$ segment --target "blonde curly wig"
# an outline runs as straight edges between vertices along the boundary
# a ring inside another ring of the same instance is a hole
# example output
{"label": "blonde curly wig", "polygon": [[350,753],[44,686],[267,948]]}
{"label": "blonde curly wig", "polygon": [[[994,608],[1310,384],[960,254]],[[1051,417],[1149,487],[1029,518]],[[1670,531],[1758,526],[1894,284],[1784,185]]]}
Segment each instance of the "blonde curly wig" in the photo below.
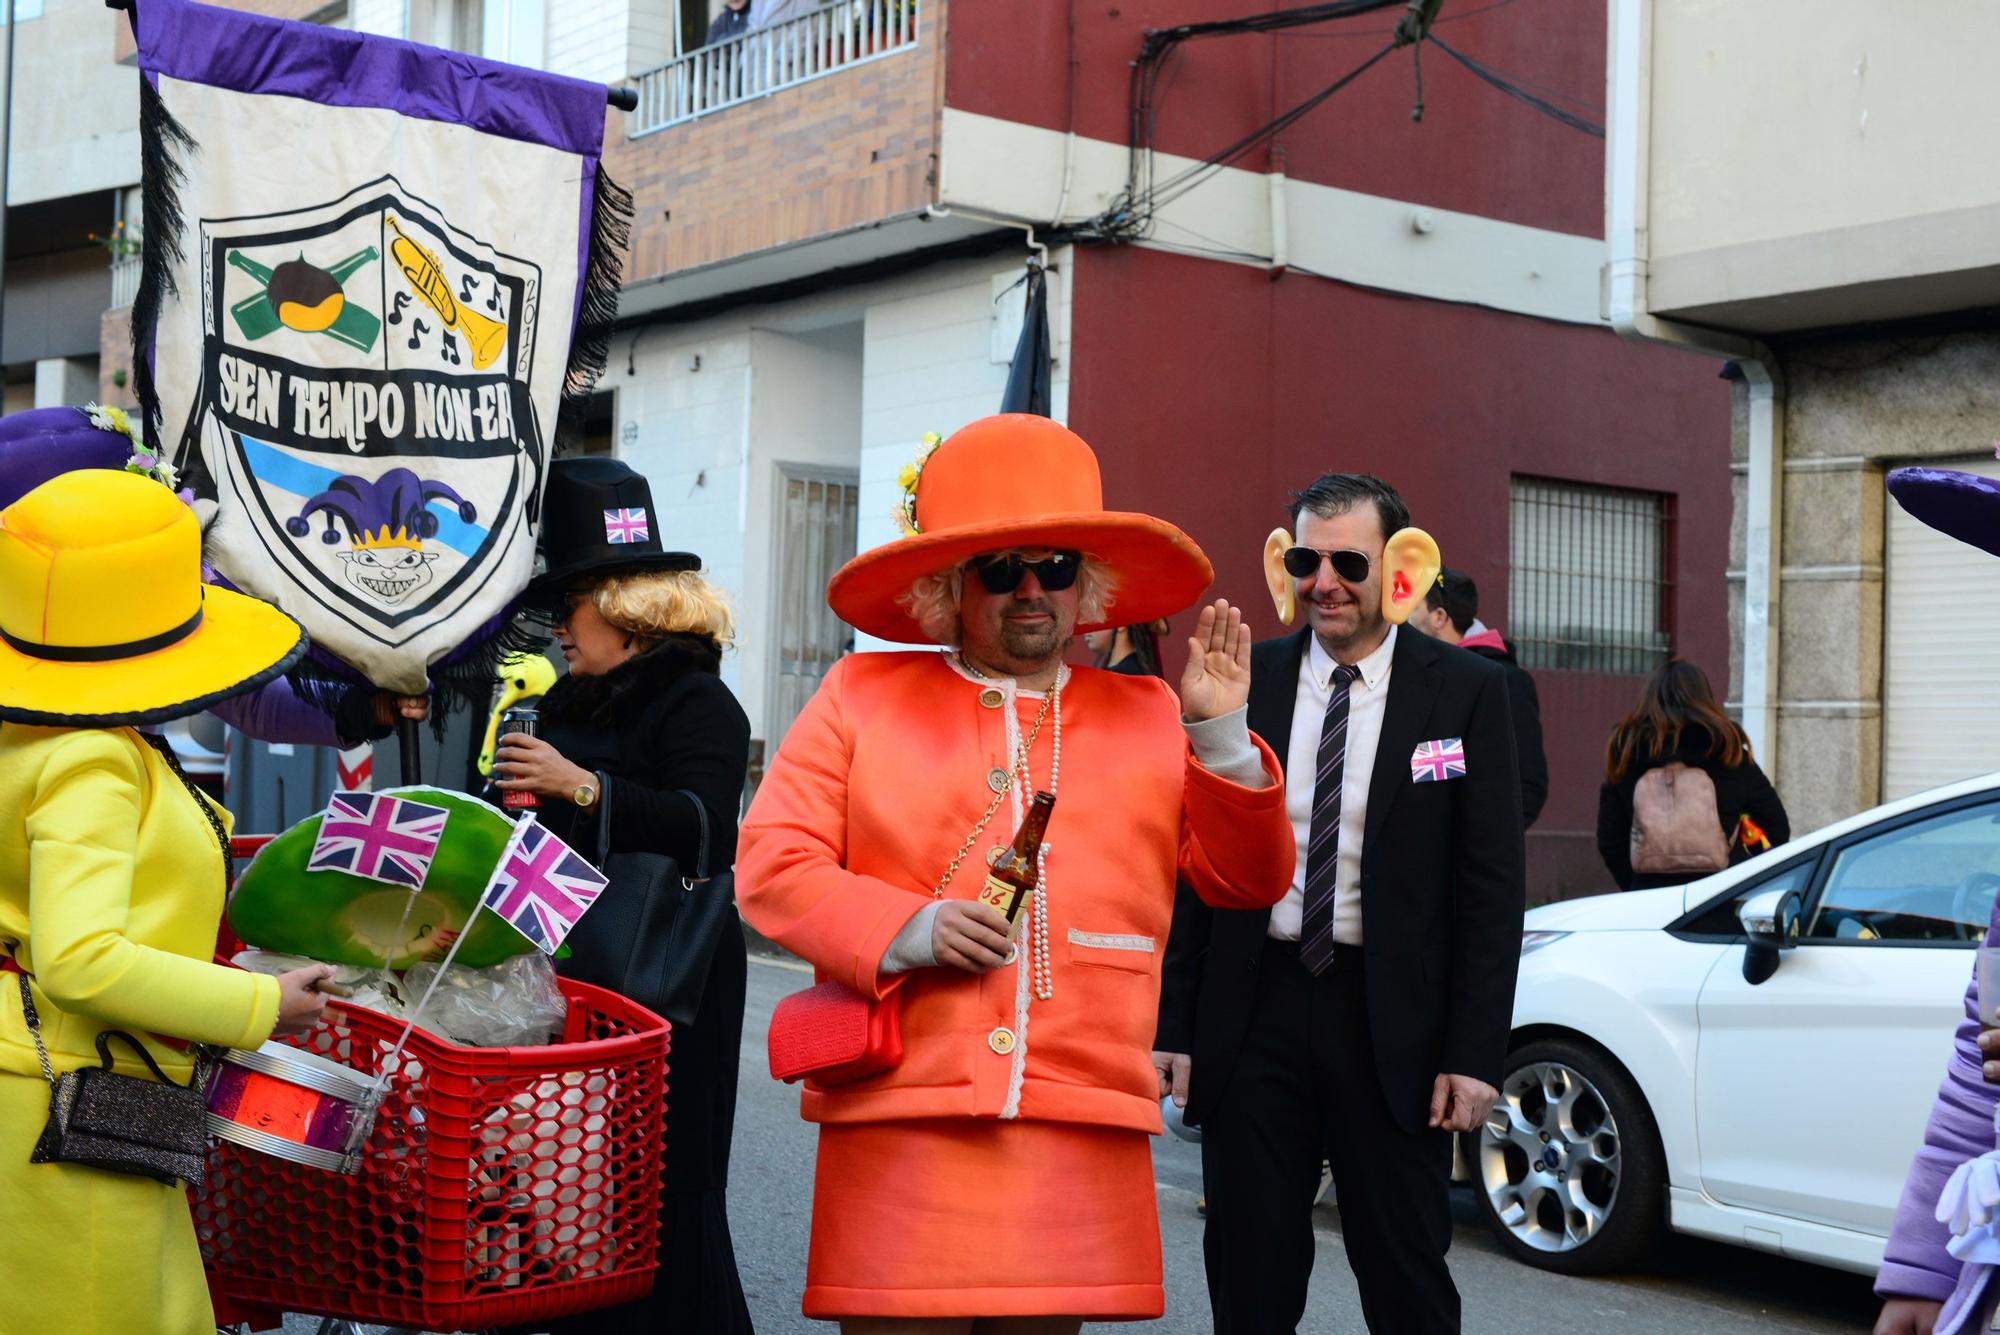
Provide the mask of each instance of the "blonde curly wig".
{"label": "blonde curly wig", "polygon": [[697,571],[643,571],[605,576],[586,590],[603,619],[615,628],[650,641],[672,634],[696,634],[708,637],[724,650],[732,647],[734,634],[733,610],[727,596]]}
{"label": "blonde curly wig", "polygon": [[[963,566],[955,566],[917,579],[897,600],[928,638],[947,647],[957,648],[959,639],[959,613],[964,581]],[[1117,580],[1101,561],[1085,552],[1077,580],[1079,626],[1106,622],[1116,598]]]}

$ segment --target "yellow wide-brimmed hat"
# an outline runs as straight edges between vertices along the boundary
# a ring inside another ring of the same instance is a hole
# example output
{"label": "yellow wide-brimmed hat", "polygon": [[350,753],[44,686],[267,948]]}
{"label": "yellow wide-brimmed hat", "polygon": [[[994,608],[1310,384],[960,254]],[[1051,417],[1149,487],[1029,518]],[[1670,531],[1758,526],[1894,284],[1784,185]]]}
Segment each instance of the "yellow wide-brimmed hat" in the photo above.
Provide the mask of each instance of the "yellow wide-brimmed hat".
{"label": "yellow wide-brimmed hat", "polygon": [[201,532],[194,513],[162,484],[144,475],[104,469],[80,469],[49,479],[0,512],[0,719],[52,726],[101,727],[162,721],[199,712],[224,699],[261,686],[289,668],[306,649],[305,633],[297,622],[267,602],[201,583]]}

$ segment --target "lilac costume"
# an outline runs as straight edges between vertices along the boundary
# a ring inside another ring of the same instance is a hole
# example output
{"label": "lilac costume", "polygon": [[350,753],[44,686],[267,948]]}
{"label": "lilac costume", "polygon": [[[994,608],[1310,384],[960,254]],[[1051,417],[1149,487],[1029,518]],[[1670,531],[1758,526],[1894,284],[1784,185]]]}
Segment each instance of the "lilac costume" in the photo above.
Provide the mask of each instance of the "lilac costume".
{"label": "lilac costume", "polygon": [[[1960,1281],[1961,1271],[1985,1268],[1964,1266],[1947,1251],[1952,1232],[1934,1216],[1941,1192],[1957,1166],[1995,1149],[1994,1112],[2000,1101],[2000,1087],[1985,1083],[1976,1040],[1979,1032],[1976,981],[1966,989],[1962,1020],[1956,1030],[1954,1048],[1920,1148],[1906,1180],[1875,1287],[1877,1295],[1947,1301]],[[2000,900],[1996,900],[1995,911],[1983,944],[2000,947]]]}
{"label": "lilac costume", "polygon": [[[1991,1281],[2000,1265],[2000,1238],[1992,1221],[1962,1230],[1959,1237],[1937,1217],[1942,1199],[1945,1214],[1963,1214],[1972,1181],[1983,1171],[1989,1185],[1994,1179],[1994,1163],[1976,1163],[1995,1152],[1995,1108],[2000,1102],[2000,1088],[1984,1082],[1977,1038],[1980,1031],[1976,977],[1967,991],[1951,1059],[1902,1194],[1876,1284],[1878,1295],[1944,1302],[1936,1329],[1942,1335],[1962,1329],[1969,1318],[1990,1319]],[[2000,481],[1962,472],[1918,467],[1893,470],[1886,479],[1887,490],[1908,513],[1930,527],[1991,554],[2000,555]],[[2000,947],[2000,901],[1983,943]]]}

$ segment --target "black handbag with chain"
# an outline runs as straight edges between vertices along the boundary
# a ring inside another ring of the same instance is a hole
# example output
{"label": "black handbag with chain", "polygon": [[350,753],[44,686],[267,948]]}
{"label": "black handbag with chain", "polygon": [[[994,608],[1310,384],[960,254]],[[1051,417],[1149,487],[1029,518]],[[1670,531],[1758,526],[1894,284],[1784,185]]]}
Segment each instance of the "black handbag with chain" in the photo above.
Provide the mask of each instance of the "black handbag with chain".
{"label": "black handbag with chain", "polygon": [[733,871],[710,874],[711,816],[693,791],[676,790],[696,807],[700,832],[697,856],[691,876],[673,856],[646,852],[609,852],[610,777],[601,775],[596,836],[599,866],[610,882],[589,914],[583,917],[565,940],[572,955],[557,967],[563,976],[611,989],[682,1026],[691,1025],[699,1011],[713,958],[728,921],[735,916]]}
{"label": "black handbag with chain", "polygon": [[[113,1030],[100,1032],[95,1043],[102,1065],[56,1075],[49,1058],[25,973],[17,974],[25,1019],[52,1091],[49,1120],[30,1156],[31,1163],[71,1163],[113,1172],[151,1177],[171,1187],[177,1180],[198,1186],[202,1180],[206,1139],[203,1099],[194,1086],[184,1087],[170,1080],[142,1044],[128,1032]],[[109,1043],[115,1038],[131,1046],[155,1077],[154,1081],[115,1073]]]}

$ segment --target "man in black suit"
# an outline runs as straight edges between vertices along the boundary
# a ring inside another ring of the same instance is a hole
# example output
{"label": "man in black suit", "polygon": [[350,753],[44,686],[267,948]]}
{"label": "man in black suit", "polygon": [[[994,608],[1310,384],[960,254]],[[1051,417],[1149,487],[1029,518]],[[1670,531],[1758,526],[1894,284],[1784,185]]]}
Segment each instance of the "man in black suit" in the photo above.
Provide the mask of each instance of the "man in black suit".
{"label": "man in black suit", "polygon": [[1314,1248],[1310,1213],[1324,1157],[1332,1166],[1346,1245],[1369,1329],[1379,1335],[1458,1331],[1460,1303],[1449,1273],[1451,1133],[1477,1128],[1497,1098],[1518,963],[1525,877],[1520,795],[1505,676],[1497,665],[1384,620],[1384,580],[1408,604],[1423,598],[1414,564],[1389,539],[1408,524],[1407,508],[1392,487],[1364,474],[1325,474],[1292,500],[1297,546],[1285,560],[1309,626],[1254,648],[1249,723],[1286,763],[1288,803],[1300,847],[1292,892],[1272,911],[1217,911],[1186,898],[1177,906],[1155,1057],[1163,1092],[1185,1097],[1188,1120],[1201,1126],[1207,1211],[1205,1258],[1215,1329],[1223,1335],[1271,1335],[1295,1330],[1304,1310]]}

